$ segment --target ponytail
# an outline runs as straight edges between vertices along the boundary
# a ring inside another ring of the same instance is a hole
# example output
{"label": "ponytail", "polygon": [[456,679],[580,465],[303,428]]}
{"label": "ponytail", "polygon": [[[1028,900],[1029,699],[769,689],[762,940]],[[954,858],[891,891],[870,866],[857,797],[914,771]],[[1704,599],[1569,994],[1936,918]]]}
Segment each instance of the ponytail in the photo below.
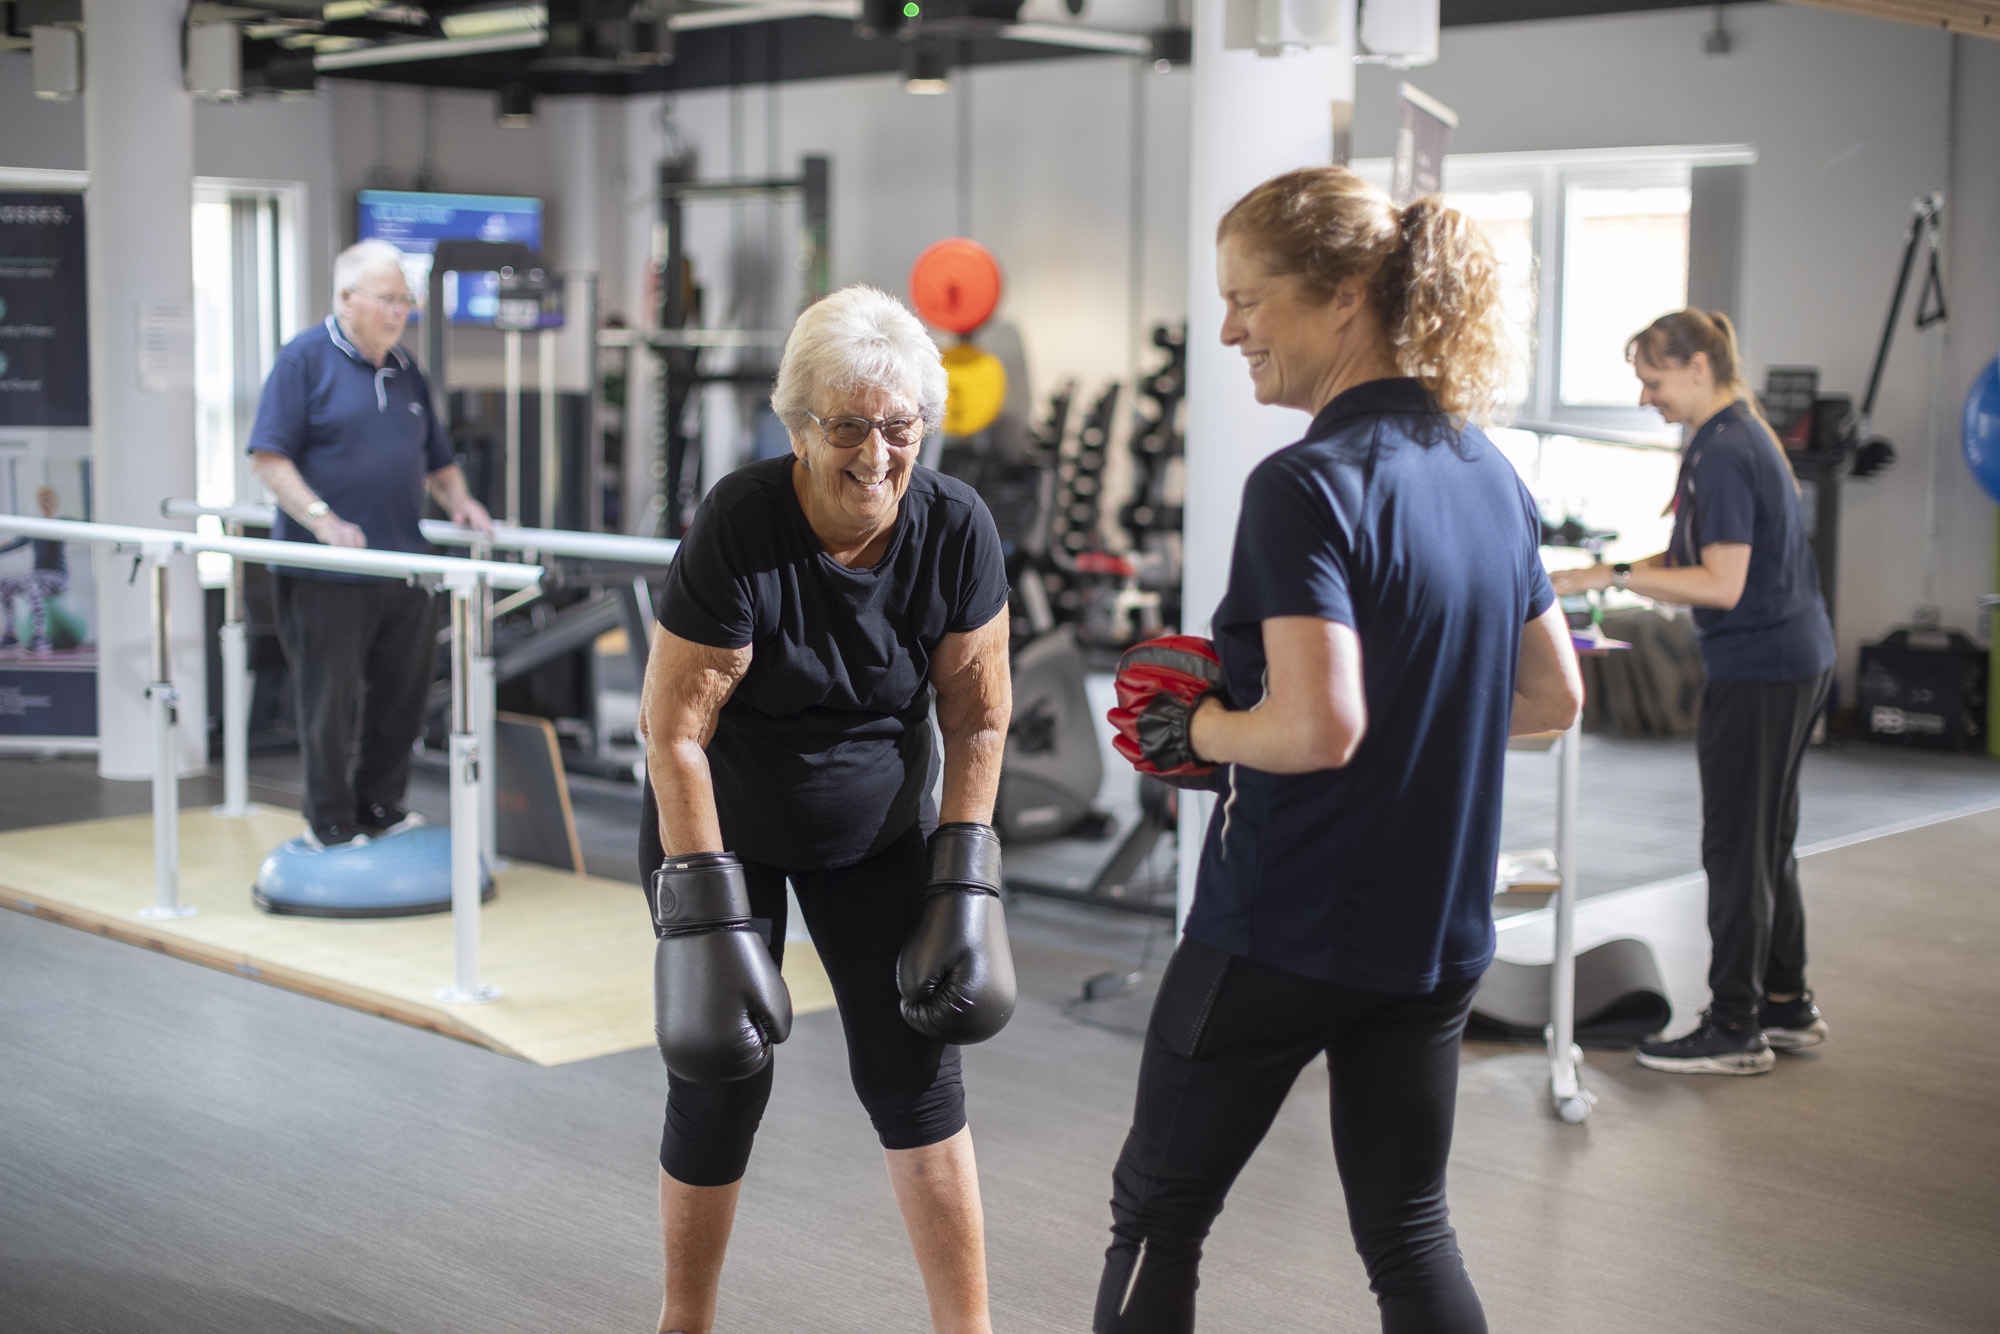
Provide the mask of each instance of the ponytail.
{"label": "ponytail", "polygon": [[1499,264],[1482,229],[1432,194],[1399,211],[1385,196],[1343,166],[1294,170],[1263,183],[1230,208],[1217,227],[1217,241],[1239,234],[1259,253],[1272,274],[1296,275],[1314,300],[1331,300],[1345,281],[1360,278],[1392,344],[1399,370],[1420,381],[1454,420],[1488,422],[1504,396],[1513,350],[1504,325]]}
{"label": "ponytail", "polygon": [[1401,211],[1396,248],[1377,272],[1370,293],[1382,313],[1401,368],[1424,384],[1446,412],[1459,420],[1490,421],[1505,389],[1512,350],[1503,318],[1500,266],[1485,233],[1459,211],[1445,206],[1437,194],[1416,200]]}

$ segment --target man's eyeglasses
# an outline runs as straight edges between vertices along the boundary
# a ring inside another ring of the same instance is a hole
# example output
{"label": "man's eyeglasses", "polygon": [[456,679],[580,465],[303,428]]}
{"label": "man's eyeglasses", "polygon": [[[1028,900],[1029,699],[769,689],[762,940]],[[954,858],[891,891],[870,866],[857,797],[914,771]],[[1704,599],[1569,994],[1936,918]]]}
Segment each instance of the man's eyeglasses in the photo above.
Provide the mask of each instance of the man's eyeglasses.
{"label": "man's eyeglasses", "polygon": [[368,297],[392,309],[412,309],[416,303],[415,298],[407,293],[383,294],[356,287],[352,290]]}
{"label": "man's eyeglasses", "polygon": [[927,424],[922,416],[909,416],[878,420],[857,416],[836,416],[824,418],[809,412],[808,416],[820,427],[824,441],[835,447],[845,449],[857,448],[867,440],[872,432],[879,430],[887,444],[893,447],[907,447],[921,443],[927,431]]}

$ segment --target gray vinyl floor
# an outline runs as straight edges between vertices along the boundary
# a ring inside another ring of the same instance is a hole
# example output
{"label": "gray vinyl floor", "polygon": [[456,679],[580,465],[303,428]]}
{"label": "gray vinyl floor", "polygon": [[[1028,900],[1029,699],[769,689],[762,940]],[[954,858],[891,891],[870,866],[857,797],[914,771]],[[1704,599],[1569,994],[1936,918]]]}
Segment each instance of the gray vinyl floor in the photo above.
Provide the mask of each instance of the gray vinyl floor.
{"label": "gray vinyl floor", "polygon": [[[12,913],[0,912],[0,1330],[7,1334],[426,1334],[651,1330],[659,1285],[653,1168],[664,1076],[650,1051],[542,1070],[433,1035]],[[1539,1053],[1499,1044],[1467,1047],[1453,1175],[1454,1218],[1496,1331],[1964,1331],[2000,1329],[1999,1053],[1983,1036],[2000,1007],[2000,816],[1986,814],[1806,858],[1817,986],[1836,1040],[1758,1080],[1699,1080],[1643,1072],[1623,1053],[1591,1053],[1590,1083],[1603,1101],[1587,1126],[1564,1127],[1547,1114]],[[1107,1215],[1108,1173],[1124,1131],[1151,985],[1170,942],[1162,925],[1023,896],[1008,908],[1025,996],[1011,1028],[966,1059],[988,1213],[996,1330],[1085,1330]],[[924,1303],[865,1119],[848,1089],[837,1016],[820,1013],[794,1030],[743,1202],[718,1329],[727,1333],[923,1330]],[[1216,1229],[1202,1293],[1204,1331],[1372,1330],[1373,1307],[1347,1239],[1326,1137],[1324,1070],[1306,1073]],[[1584,748],[1586,893],[1677,875],[1698,868],[1698,799],[1690,744],[1589,738]],[[2000,764],[1848,743],[1808,757],[1801,844],[1812,847],[1926,816],[2000,803]],[[0,829],[148,810],[146,785],[97,780],[88,761],[0,758]],[[578,784],[578,814],[592,871],[631,877],[632,807],[616,793]],[[1509,756],[1508,846],[1550,842],[1553,757]],[[296,804],[296,759],[269,755],[254,763],[257,800]],[[1103,1001],[1079,1002],[1082,982],[1144,964],[1139,985]],[[413,804],[442,815],[442,786],[420,775]],[[215,779],[184,780],[185,804],[219,800]]]}
{"label": "gray vinyl floor", "polygon": [[[664,1076],[650,1051],[544,1070],[427,1033],[27,917],[0,911],[0,1329],[12,1334],[475,1334],[652,1330],[658,1284],[653,1163]],[[1538,1052],[1491,1044],[1466,1049],[1452,1182],[1454,1219],[1496,1331],[1972,1332],[2000,1327],[2000,1161],[1992,1131],[2000,1058],[1982,1033],[2000,1007],[1997,815],[1972,817],[1807,858],[1818,986],[1836,1032],[1831,1044],[1754,1081],[1657,1076],[1618,1053],[1593,1053],[1587,1078],[1603,1100],[1586,1126],[1562,1126],[1547,1113]],[[1076,980],[1117,961],[1094,949],[1048,943],[1051,906],[1021,904],[1021,1010],[1001,1039],[967,1052],[967,1077],[988,1215],[996,1330],[1085,1330],[1107,1216],[1108,1173],[1124,1131],[1139,1049],[1112,1001],[1076,1018]],[[780,1055],[780,1077],[739,1213],[719,1327],[728,1333],[922,1331],[924,1303],[865,1119],[849,1093],[836,1015],[803,1018]],[[1325,1124],[1326,1075],[1310,1068],[1240,1182],[1211,1242],[1201,1299],[1204,1331],[1367,1331],[1373,1306],[1346,1238]]]}

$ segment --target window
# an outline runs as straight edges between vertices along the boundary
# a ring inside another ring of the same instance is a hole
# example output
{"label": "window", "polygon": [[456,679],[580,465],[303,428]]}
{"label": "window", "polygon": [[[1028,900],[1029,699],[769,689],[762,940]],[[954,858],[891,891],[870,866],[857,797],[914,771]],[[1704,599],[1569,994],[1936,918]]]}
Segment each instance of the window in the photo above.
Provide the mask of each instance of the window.
{"label": "window", "polygon": [[[1574,515],[1592,528],[1619,531],[1605,558],[1635,559],[1663,549],[1672,519],[1661,515],[1678,467],[1678,431],[1637,403],[1638,385],[1623,355],[1627,339],[1659,315],[1688,304],[1691,173],[1696,166],[1754,161],[1754,152],[1739,146],[1450,156],[1444,160],[1444,198],[1485,227],[1503,269],[1505,312],[1518,358],[1509,376],[1510,416],[1525,429],[1494,429],[1490,436],[1523,475],[1551,521]],[[1356,172],[1386,190],[1392,167],[1387,158],[1352,163]]]}
{"label": "window", "polygon": [[[196,182],[193,216],[193,266],[195,317],[197,502],[206,505],[226,505],[258,499],[243,452],[264,381],[284,340],[298,329],[301,318],[295,223],[300,187],[282,184],[205,179]],[[217,586],[228,578],[229,558],[208,552],[197,559],[204,585]],[[200,531],[220,535],[221,521],[205,517],[197,523]]]}
{"label": "window", "polygon": [[1620,407],[1631,405],[1636,397],[1635,379],[1623,353],[1627,339],[1660,315],[1687,305],[1687,251],[1690,192],[1683,167],[1679,183],[1638,186],[1566,183],[1562,255],[1559,400],[1563,406]]}

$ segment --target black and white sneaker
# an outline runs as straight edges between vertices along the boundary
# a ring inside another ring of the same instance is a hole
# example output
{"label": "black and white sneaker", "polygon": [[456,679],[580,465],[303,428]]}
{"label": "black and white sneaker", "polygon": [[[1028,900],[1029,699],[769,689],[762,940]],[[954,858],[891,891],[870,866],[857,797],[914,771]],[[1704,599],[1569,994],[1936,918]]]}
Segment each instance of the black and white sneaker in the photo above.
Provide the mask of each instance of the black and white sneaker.
{"label": "black and white sneaker", "polygon": [[1776,1059],[1761,1029],[1754,1022],[1732,1027],[1717,1023],[1712,1011],[1704,1011],[1695,1030],[1678,1039],[1641,1042],[1637,1059],[1645,1067],[1666,1072],[1735,1075],[1752,1075],[1770,1071]]}
{"label": "black and white sneaker", "polygon": [[348,846],[365,846],[371,839],[353,822],[339,822],[330,824],[309,823],[302,839],[309,848],[322,851],[332,848]]}
{"label": "black and white sneaker", "polygon": [[1772,1048],[1783,1051],[1799,1051],[1819,1045],[1828,1038],[1829,1028],[1815,1005],[1811,991],[1806,991],[1788,1001],[1764,1000],[1760,1005],[1758,1018],[1765,1039]]}
{"label": "black and white sneaker", "polygon": [[357,822],[362,832],[373,838],[382,838],[421,826],[426,822],[421,815],[396,806],[385,806],[379,803],[371,803],[363,809]]}

